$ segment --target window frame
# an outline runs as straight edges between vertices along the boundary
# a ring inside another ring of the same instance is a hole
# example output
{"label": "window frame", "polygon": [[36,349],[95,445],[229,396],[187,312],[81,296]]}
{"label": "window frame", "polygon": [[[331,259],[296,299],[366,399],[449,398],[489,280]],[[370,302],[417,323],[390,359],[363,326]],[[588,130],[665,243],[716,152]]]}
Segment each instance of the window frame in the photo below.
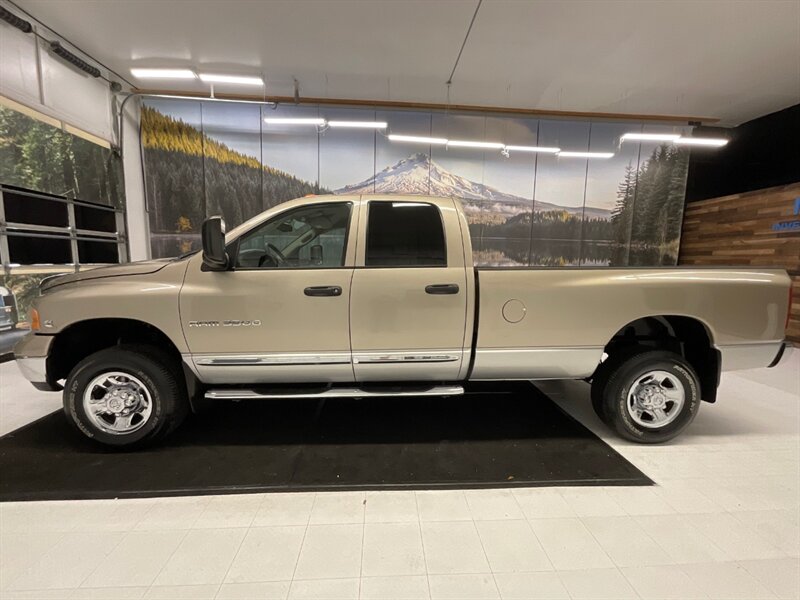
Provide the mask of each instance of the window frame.
{"label": "window frame", "polygon": [[[354,213],[354,201],[329,201],[298,206],[282,211],[244,232],[226,246],[226,251],[229,257],[231,271],[303,271],[349,269],[354,268],[347,265],[347,257],[348,245],[353,224]],[[346,205],[349,211],[343,244],[343,264],[338,266],[296,267],[236,267],[241,241],[253,232],[294,211],[319,207],[333,206],[336,205]]]}
{"label": "window frame", "polygon": [[372,204],[394,204],[399,202],[397,200],[386,200],[369,200],[367,203],[367,209],[365,219],[364,250],[364,265],[357,268],[374,269],[392,269],[396,268],[405,269],[409,269],[413,268],[420,269],[445,269],[449,267],[450,257],[449,258],[447,232],[440,207],[433,203],[424,201],[425,200],[402,202],[406,204],[416,204],[428,206],[434,208],[438,216],[442,232],[442,236],[444,255],[444,264],[438,265],[367,265],[369,246],[368,248],[370,221],[370,212]]}

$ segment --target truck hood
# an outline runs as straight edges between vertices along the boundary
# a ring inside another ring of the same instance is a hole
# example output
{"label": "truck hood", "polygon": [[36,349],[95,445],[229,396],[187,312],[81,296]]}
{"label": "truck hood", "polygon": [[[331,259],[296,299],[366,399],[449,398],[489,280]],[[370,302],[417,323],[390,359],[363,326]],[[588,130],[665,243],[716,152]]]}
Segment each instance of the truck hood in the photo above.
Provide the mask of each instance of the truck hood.
{"label": "truck hood", "polygon": [[40,285],[40,292],[46,292],[63,285],[92,280],[123,276],[152,274],[162,269],[174,259],[158,259],[96,268],[71,274],[57,275],[45,278]]}

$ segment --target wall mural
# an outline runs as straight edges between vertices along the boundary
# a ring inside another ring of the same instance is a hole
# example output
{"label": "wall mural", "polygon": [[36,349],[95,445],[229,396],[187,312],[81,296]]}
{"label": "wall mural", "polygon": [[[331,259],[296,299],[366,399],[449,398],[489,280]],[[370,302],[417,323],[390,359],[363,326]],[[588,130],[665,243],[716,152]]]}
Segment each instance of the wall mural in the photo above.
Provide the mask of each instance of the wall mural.
{"label": "wall mural", "polygon": [[[618,143],[622,133],[643,131],[642,123],[572,121],[397,110],[281,105],[276,108],[243,103],[220,103],[189,100],[145,99],[141,127],[153,257],[172,256],[199,248],[199,226],[206,216],[222,214],[230,228],[269,207],[306,194],[395,193],[452,196],[462,199],[469,221],[476,264],[500,266],[537,265],[676,265],[688,164],[688,150],[656,143]],[[615,152],[611,159],[566,158],[549,154],[511,151],[506,157],[498,150],[389,141],[385,131],[338,128],[319,131],[315,125],[266,123],[263,119],[288,117],[354,121],[386,121],[391,133],[465,140],[501,142],[507,145],[560,147],[565,150]],[[688,134],[690,128],[646,125],[647,132]]]}
{"label": "wall mural", "polygon": [[37,191],[109,205],[122,209],[124,202],[124,188],[122,176],[122,164],[118,154],[91,142],[4,106],[0,105],[0,183],[17,186]]}
{"label": "wall mural", "polygon": [[[0,104],[0,183],[122,208],[124,204],[124,187],[122,173],[122,161],[117,153],[8,107]],[[34,265],[24,269],[24,274],[9,275],[4,271],[0,272],[0,310],[15,303],[14,319],[20,329],[25,326],[31,301],[38,293],[38,285],[43,277],[54,274],[52,270],[45,273],[36,273],[40,266]],[[6,331],[0,334],[0,355],[9,350],[15,335]]]}

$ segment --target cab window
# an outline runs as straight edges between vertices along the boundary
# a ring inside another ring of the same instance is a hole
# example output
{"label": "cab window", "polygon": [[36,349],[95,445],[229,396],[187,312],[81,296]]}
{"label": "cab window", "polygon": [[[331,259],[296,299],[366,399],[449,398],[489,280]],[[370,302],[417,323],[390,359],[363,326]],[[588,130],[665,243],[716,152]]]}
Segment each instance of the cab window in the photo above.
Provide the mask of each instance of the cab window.
{"label": "cab window", "polygon": [[300,207],[283,213],[272,219],[240,238],[235,264],[236,268],[256,269],[303,268],[331,268],[344,266],[347,234],[352,206],[349,202],[328,203]]}
{"label": "cab window", "polygon": [[394,266],[417,267],[438,267],[447,265],[443,224],[438,208],[429,203],[372,201],[369,206],[365,265],[371,267]]}

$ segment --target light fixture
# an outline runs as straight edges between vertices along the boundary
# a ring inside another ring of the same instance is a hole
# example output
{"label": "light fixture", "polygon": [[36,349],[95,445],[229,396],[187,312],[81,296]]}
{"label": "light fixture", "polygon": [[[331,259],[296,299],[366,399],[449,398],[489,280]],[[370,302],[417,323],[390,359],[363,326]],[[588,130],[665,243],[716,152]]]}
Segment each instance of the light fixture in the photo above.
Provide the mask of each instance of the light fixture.
{"label": "light fixture", "polygon": [[448,143],[447,138],[438,138],[418,136],[401,135],[391,134],[387,136],[390,141],[431,144],[436,145],[444,145]]}
{"label": "light fixture", "polygon": [[657,141],[674,142],[680,138],[680,134],[656,133],[642,133],[630,132],[622,135],[620,139],[621,142],[628,141]]}
{"label": "light fixture", "polygon": [[505,148],[503,143],[474,141],[462,140],[449,140],[446,142],[448,146],[459,147],[476,148],[499,149]]}
{"label": "light fixture", "polygon": [[197,76],[205,83],[223,83],[245,85],[254,85],[263,86],[264,82],[261,77],[253,76],[247,76],[229,75],[219,74],[201,73]]}
{"label": "light fixture", "polygon": [[325,119],[321,118],[270,118],[268,117],[264,119],[264,123],[271,124],[300,125],[312,125],[321,126],[325,124]]}
{"label": "light fixture", "polygon": [[525,152],[553,153],[557,153],[560,152],[560,148],[556,147],[549,147],[527,146],[506,145],[504,148],[508,151]]}
{"label": "light fixture", "polygon": [[194,71],[189,69],[171,69],[149,68],[132,68],[131,73],[133,76],[141,79],[196,79],[196,75]]}
{"label": "light fixture", "polygon": [[377,129],[384,129],[388,127],[388,122],[356,121],[328,121],[327,125],[333,128],[354,128]]}
{"label": "light fixture", "polygon": [[593,152],[571,151],[560,151],[558,154],[559,157],[588,158],[602,158],[606,159],[614,156],[614,152]]}
{"label": "light fixture", "polygon": [[697,146],[720,147],[725,146],[729,140],[724,138],[707,138],[685,137],[680,137],[673,143],[681,145],[693,145]]}

